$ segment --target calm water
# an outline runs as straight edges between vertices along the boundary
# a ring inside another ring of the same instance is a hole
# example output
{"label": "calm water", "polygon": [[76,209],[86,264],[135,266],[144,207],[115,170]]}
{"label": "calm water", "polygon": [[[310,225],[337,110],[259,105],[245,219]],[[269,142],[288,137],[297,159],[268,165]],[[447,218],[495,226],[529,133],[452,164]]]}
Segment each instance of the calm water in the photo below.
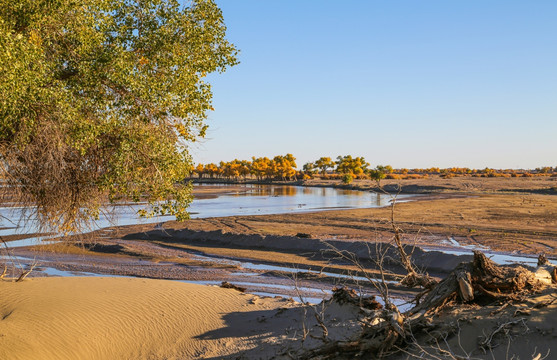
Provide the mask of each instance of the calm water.
{"label": "calm water", "polygon": [[[387,195],[380,195],[368,192],[326,188],[312,188],[296,186],[282,186],[254,185],[249,187],[247,192],[234,193],[232,189],[238,188],[231,186],[231,193],[223,194],[211,199],[195,199],[189,209],[192,218],[224,217],[225,216],[274,214],[317,211],[337,209],[366,208],[385,206],[390,204],[391,197]],[[95,230],[106,227],[147,223],[156,223],[176,219],[172,216],[148,218],[139,218],[136,214],[141,207],[140,205],[116,206],[109,209],[93,224],[89,230]],[[0,230],[0,236],[15,234],[31,234],[37,232],[37,224],[33,221],[22,222],[24,208],[0,208],[0,227],[6,227]],[[38,238],[30,238],[22,240],[9,242],[11,247],[24,246],[36,244]],[[223,185],[199,185],[196,187],[209,189],[216,186],[223,188]],[[412,195],[398,195],[398,201],[406,201]]]}
{"label": "calm water", "polygon": [[[296,186],[269,186],[253,185],[246,193],[229,194],[213,199],[195,200],[189,209],[193,218],[220,217],[224,216],[274,214],[297,212],[305,212],[338,209],[363,208],[379,207],[389,205],[391,197],[387,195],[380,195],[368,192],[326,188],[315,188]],[[404,201],[412,195],[399,195],[397,199]],[[198,188],[210,188],[211,185],[202,185]]]}

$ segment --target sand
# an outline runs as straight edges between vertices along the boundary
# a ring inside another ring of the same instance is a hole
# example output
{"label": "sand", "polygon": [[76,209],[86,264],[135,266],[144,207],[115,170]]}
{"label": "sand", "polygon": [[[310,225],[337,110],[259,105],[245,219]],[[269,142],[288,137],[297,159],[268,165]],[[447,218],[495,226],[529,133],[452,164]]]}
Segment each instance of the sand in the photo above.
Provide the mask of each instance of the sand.
{"label": "sand", "polygon": [[[37,278],[18,283],[0,281],[0,359],[253,359],[288,358],[286,350],[295,355],[302,349],[300,339],[304,308],[288,301],[242,294],[234,290],[171,281],[123,278]],[[516,190],[519,194],[469,194],[436,201],[432,198],[398,205],[397,219],[409,238],[419,231],[428,243],[451,236],[465,244],[484,244],[498,250],[517,250],[535,254],[542,250],[556,257],[556,205],[553,194],[522,194],[520,187],[513,182],[506,191]],[[460,356],[487,359],[532,359],[538,354],[557,359],[557,289],[553,286],[540,293],[506,307],[502,304],[460,305],[446,309],[433,319],[438,343]],[[309,233],[315,238],[360,239],[388,232],[388,209],[360,209],[317,213],[193,220],[187,223],[189,231],[230,233],[238,236],[253,235],[294,235],[299,232]],[[159,238],[147,242],[138,235],[151,233],[153,225],[122,228],[109,240],[129,251],[124,254],[104,254],[103,258],[139,257],[142,262],[152,257],[138,246],[139,242],[181,252],[183,246],[209,254],[226,255],[267,261],[307,263],[298,253],[248,249],[235,246],[217,246],[201,243],[171,243]],[[329,304],[325,315],[332,339],[347,338],[357,333],[357,311]],[[430,357],[415,349],[409,351],[425,358],[441,357],[429,334],[416,335]],[[492,349],[480,350],[481,342],[506,323],[505,332],[495,332]],[[307,309],[306,324],[314,336],[319,337],[312,310]],[[176,267],[194,266],[180,257],[178,263],[173,254],[152,261],[176,261]],[[165,223],[166,232],[183,230],[183,224]],[[308,335],[304,348],[319,344],[317,340]],[[470,184],[462,182],[462,186],[479,186],[485,182]],[[543,182],[538,188],[545,191],[549,184]]]}
{"label": "sand", "polygon": [[[256,346],[256,340],[265,335],[254,329],[252,323],[259,316],[288,305],[287,301],[241,294],[235,290],[170,281],[122,278],[37,278],[18,283],[0,281],[0,359],[172,359],[217,358]],[[225,316],[243,320],[228,324]]]}

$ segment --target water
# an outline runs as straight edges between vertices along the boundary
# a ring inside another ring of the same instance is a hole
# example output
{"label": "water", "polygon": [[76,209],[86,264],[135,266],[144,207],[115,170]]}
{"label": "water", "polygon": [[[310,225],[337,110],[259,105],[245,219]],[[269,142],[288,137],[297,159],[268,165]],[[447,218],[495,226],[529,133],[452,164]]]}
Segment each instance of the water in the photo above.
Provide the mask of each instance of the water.
{"label": "water", "polygon": [[450,248],[430,247],[423,247],[423,251],[438,251],[443,253],[457,256],[464,255],[473,255],[473,250],[478,250],[484,252],[485,255],[496,263],[501,265],[520,264],[533,267],[537,267],[537,257],[531,256],[527,256],[513,253],[509,254],[502,253],[491,251],[489,247],[478,245],[468,245],[460,244],[458,241],[451,237],[447,241],[441,242],[450,246]]}
{"label": "water", "polygon": [[[248,191],[231,194],[222,194],[212,199],[195,199],[189,209],[192,218],[202,218],[244,215],[279,214],[284,213],[318,211],[334,209],[365,208],[388,206],[392,197],[368,192],[326,188],[313,188],[296,186],[252,185],[247,187]],[[32,219],[22,221],[28,216],[27,209],[19,207],[5,207],[0,209],[0,226],[7,227],[0,230],[0,236],[19,234],[29,234],[28,238],[10,242],[12,248],[37,244],[52,237],[30,235],[39,232],[38,223]],[[170,216],[147,218],[141,218],[136,214],[146,204],[135,204],[133,205],[107,206],[100,216],[98,220],[94,221],[87,230],[92,231],[112,226],[120,226],[161,222],[175,220],[175,216]],[[197,189],[215,188],[215,185],[197,185]],[[398,200],[405,201],[412,195],[399,195]]]}
{"label": "water", "polygon": [[[260,271],[271,271],[282,272],[292,274],[304,273],[335,278],[337,279],[357,281],[367,282],[370,280],[365,277],[348,274],[335,273],[323,271],[317,271],[292,267],[263,264],[258,264],[250,262],[242,261],[210,256],[195,254],[194,259],[202,261],[236,266],[244,269]],[[385,283],[390,284],[396,284],[397,281],[385,280]],[[237,272],[233,274],[248,274],[252,276],[258,274]]]}
{"label": "water", "polygon": [[[194,200],[189,210],[192,214],[191,218],[222,217],[226,216],[247,215],[277,214],[284,213],[318,211],[334,209],[367,208],[386,206],[390,204],[390,196],[361,191],[346,190],[329,188],[318,188],[295,186],[269,186],[253,185],[246,193],[228,194],[211,199]],[[406,200],[412,195],[399,195],[397,199]],[[210,187],[210,185],[199,185],[199,189]]]}

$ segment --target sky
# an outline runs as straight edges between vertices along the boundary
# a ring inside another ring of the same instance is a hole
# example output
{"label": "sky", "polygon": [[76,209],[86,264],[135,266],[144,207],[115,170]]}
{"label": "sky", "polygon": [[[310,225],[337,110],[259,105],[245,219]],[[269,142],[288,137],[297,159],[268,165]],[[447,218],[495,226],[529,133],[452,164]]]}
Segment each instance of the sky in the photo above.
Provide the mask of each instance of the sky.
{"label": "sky", "polygon": [[205,163],[293,153],[299,166],[324,156],[335,158],[340,155],[363,156],[372,165],[389,164],[396,168],[457,167],[484,168],[531,168],[557,165],[557,0],[522,1],[510,0],[423,1],[407,0],[216,0],[223,13],[228,30],[226,37],[240,49],[239,64],[223,73],[208,76],[214,93],[213,104],[215,111],[209,114],[207,138],[190,149],[194,162]]}

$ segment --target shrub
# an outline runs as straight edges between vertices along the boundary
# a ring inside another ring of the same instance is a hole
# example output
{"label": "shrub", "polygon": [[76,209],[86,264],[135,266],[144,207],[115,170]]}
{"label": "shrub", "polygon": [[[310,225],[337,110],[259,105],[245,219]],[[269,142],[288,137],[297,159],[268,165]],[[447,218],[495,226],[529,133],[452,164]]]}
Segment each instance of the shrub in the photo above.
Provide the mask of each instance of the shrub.
{"label": "shrub", "polygon": [[402,178],[405,179],[411,179],[409,180],[418,179],[425,178],[418,174],[408,174],[410,175],[406,175]]}
{"label": "shrub", "polygon": [[345,184],[349,184],[353,182],[353,178],[351,174],[344,174],[342,177],[342,182]]}

